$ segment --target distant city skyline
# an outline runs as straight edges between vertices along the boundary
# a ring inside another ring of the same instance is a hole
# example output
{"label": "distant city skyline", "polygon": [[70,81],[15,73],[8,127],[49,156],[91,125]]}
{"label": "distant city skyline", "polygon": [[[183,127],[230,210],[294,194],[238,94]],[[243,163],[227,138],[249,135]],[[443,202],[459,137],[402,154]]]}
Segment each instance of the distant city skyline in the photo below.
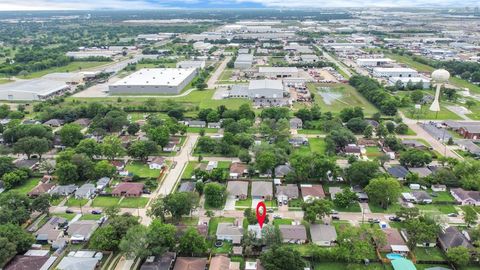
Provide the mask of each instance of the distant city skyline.
{"label": "distant city skyline", "polygon": [[0,3],[0,11],[17,10],[80,10],[113,9],[125,10],[132,9],[156,9],[179,8],[247,8],[316,8],[337,7],[341,8],[352,7],[435,7],[442,7],[446,8],[451,7],[475,7],[479,5],[477,0],[466,0],[462,1],[456,0],[373,0],[333,0],[329,1],[307,0],[299,0],[295,1],[287,0],[178,0],[174,1],[162,0],[104,0],[100,1],[96,0],[32,0],[28,1],[8,0],[2,0]]}

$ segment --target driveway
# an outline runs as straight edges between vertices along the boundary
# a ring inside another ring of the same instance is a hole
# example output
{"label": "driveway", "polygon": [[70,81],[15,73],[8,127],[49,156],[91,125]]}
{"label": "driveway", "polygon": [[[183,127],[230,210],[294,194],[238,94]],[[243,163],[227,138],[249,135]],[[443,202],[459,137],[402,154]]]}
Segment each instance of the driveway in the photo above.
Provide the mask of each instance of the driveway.
{"label": "driveway", "polygon": [[224,210],[235,210],[235,204],[237,199],[233,196],[228,196],[226,200],[226,201],[225,205]]}

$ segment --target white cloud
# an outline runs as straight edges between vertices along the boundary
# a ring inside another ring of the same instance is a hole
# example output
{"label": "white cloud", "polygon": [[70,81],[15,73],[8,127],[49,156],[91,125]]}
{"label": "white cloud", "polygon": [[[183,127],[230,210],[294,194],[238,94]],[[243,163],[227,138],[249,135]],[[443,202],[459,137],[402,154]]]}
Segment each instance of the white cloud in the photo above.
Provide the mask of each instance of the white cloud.
{"label": "white cloud", "polygon": [[462,1],[456,0],[332,0],[328,1],[322,0],[298,0],[294,1],[290,0],[233,0],[234,2],[239,3],[250,2],[262,4],[266,7],[279,8],[314,8],[337,7],[445,7],[474,6],[478,6],[479,4],[478,0],[466,0]]}

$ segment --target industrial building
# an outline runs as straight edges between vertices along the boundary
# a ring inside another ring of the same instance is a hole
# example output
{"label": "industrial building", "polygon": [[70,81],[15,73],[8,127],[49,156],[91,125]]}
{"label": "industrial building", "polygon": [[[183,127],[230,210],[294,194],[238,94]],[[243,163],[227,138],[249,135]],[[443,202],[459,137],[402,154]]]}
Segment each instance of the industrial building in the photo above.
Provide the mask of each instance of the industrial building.
{"label": "industrial building", "polygon": [[420,77],[391,77],[388,79],[390,85],[394,85],[399,81],[401,82],[401,86],[405,88],[410,81],[413,85],[417,85],[420,81],[422,83],[423,89],[429,89],[430,87],[430,81],[432,81],[428,78],[423,76],[418,76]]}
{"label": "industrial building", "polygon": [[234,63],[234,68],[239,69],[248,69],[252,67],[253,61],[253,55],[251,54],[239,54],[236,59]]}
{"label": "industrial building", "polygon": [[41,79],[23,80],[14,82],[0,85],[0,100],[23,100],[27,101],[38,100],[45,100],[55,96],[60,95],[70,90],[70,86],[66,83],[62,81],[49,79],[39,78]]}
{"label": "industrial building", "polygon": [[280,99],[284,97],[284,86],[281,80],[251,80],[248,86],[246,85],[234,85],[230,92],[229,97],[234,98],[245,98],[254,99],[258,98],[269,99]]}
{"label": "industrial building", "polygon": [[192,68],[201,69],[205,68],[206,62],[202,60],[184,60],[186,61],[181,61],[176,64],[176,67],[179,68]]}
{"label": "industrial building", "polygon": [[134,73],[115,83],[109,85],[109,92],[112,94],[121,94],[125,93],[134,94],[177,94],[181,92],[183,88],[187,86],[197,74],[196,69],[194,68],[185,69],[181,68],[152,68],[150,69],[143,69]]}
{"label": "industrial building", "polygon": [[419,73],[415,70],[410,68],[374,68],[373,71],[373,76],[378,77],[384,77],[388,78],[393,77],[409,77],[407,78],[413,77],[417,77]]}
{"label": "industrial building", "polygon": [[389,58],[360,58],[356,60],[357,65],[364,67],[373,67],[384,66],[390,64],[394,62],[395,61]]}
{"label": "industrial building", "polygon": [[259,67],[259,75],[263,76],[267,78],[277,78],[294,77],[298,77],[298,69],[295,67]]}
{"label": "industrial building", "polygon": [[100,57],[111,58],[117,55],[121,54],[121,51],[106,50],[86,50],[84,51],[74,51],[68,52],[67,51],[66,56],[71,57],[75,59],[89,58],[92,57]]}

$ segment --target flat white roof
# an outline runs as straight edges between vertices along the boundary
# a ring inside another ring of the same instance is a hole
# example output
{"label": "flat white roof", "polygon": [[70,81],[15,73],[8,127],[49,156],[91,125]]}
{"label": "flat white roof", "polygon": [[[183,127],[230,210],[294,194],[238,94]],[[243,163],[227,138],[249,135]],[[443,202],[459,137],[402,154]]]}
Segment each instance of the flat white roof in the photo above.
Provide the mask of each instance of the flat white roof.
{"label": "flat white roof", "polygon": [[282,90],[284,89],[283,84],[281,80],[251,80],[249,84],[249,90],[260,89],[275,89]]}
{"label": "flat white roof", "polygon": [[357,61],[362,61],[366,62],[370,61],[373,62],[393,62],[395,61],[389,58],[358,58]]}
{"label": "flat white roof", "polygon": [[298,69],[295,67],[259,67],[259,72],[262,73],[294,73],[298,72]]}
{"label": "flat white roof", "polygon": [[410,72],[417,73],[417,71],[413,69],[409,68],[383,68],[379,67],[377,68],[373,68],[374,72]]}
{"label": "flat white roof", "polygon": [[68,87],[66,83],[61,81],[48,79],[44,79],[40,78],[40,79],[25,80],[17,81],[0,85],[0,92],[4,92],[8,91],[17,92],[34,93],[38,95],[48,95],[64,89]]}
{"label": "flat white roof", "polygon": [[389,80],[393,82],[399,81],[403,82],[407,82],[406,83],[410,81],[413,83],[422,82],[430,82],[431,80],[431,79],[426,77],[420,76],[418,77],[391,77]]}
{"label": "flat white roof", "polygon": [[133,86],[141,85],[150,86],[175,86],[179,85],[189,76],[197,70],[194,68],[150,68],[146,69],[142,69],[111,85],[114,86],[130,85]]}

